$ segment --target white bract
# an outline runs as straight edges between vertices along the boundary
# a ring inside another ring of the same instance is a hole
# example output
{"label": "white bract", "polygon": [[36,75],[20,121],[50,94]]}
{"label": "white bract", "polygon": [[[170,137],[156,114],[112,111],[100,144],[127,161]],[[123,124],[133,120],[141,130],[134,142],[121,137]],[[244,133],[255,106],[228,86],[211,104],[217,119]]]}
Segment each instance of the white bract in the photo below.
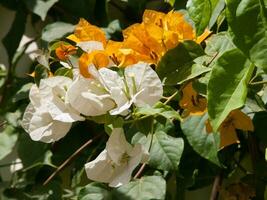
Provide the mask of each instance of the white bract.
{"label": "white bract", "polygon": [[96,159],[86,164],[85,165],[86,174],[89,179],[100,182],[109,183],[109,186],[114,187],[118,187],[129,182],[130,181],[133,170],[137,167],[139,163],[145,163],[148,159],[148,153],[140,143],[133,146],[126,141],[122,128],[115,128],[112,133],[106,145],[106,147],[99,155]]}
{"label": "white bract", "polygon": [[58,140],[65,136],[71,127],[72,122],[80,120],[84,120],[83,119],[76,110],[74,110],[66,100],[66,90],[70,85],[72,81],[66,77],[58,76],[41,80],[39,88],[34,84],[31,89],[29,94],[30,102],[25,111],[22,122],[22,126],[29,134],[32,140],[45,142],[50,143]]}
{"label": "white bract", "polygon": [[151,106],[157,102],[162,97],[163,91],[163,87],[161,82],[158,76],[154,70],[147,63],[139,62],[139,63],[126,67],[124,72],[124,76],[122,77],[116,72],[111,70],[107,68],[102,68],[98,70],[98,75],[91,67],[89,71],[102,83],[102,84],[110,94],[112,99],[116,102],[116,107],[110,111],[110,115],[126,114],[131,105],[133,104],[138,107],[141,107],[147,105]]}
{"label": "white bract", "polygon": [[82,77],[78,77],[73,83],[70,87],[67,93],[67,98],[70,103],[72,106],[74,108],[81,113],[86,116],[96,116],[104,114],[114,107],[115,105],[114,101],[111,99],[109,94],[101,84],[98,80],[92,79],[87,79]]}

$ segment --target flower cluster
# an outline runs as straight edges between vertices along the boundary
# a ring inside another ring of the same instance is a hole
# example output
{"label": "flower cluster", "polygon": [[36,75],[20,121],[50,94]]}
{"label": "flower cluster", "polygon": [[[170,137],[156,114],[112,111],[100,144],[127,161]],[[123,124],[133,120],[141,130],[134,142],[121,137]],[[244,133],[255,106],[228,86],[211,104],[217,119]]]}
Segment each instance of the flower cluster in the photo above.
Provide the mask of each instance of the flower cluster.
{"label": "flower cluster", "polygon": [[[201,35],[197,37],[194,28],[186,21],[183,13],[172,11],[166,14],[150,10],[145,10],[142,23],[136,23],[123,30],[123,41],[116,41],[108,40],[103,30],[82,19],[78,23],[73,34],[67,36],[63,41],[55,42],[53,53],[64,67],[72,73],[71,77],[52,74],[47,78],[41,79],[39,83],[32,86],[29,93],[30,103],[25,111],[22,123],[23,128],[28,132],[32,140],[49,143],[57,141],[65,136],[71,128],[73,122],[82,121],[103,115],[118,115],[125,120],[129,118],[135,108],[151,107],[163,98],[163,83],[154,69],[168,50],[175,48],[182,41],[191,40],[199,44],[211,33],[207,30]],[[138,143],[133,146],[127,141],[122,127],[117,128],[113,127],[105,148],[93,161],[85,164],[86,173],[89,179],[96,181],[107,183],[112,187],[117,187],[130,181],[133,170],[141,163],[147,162],[149,157],[148,149]],[[253,125],[249,117],[239,110],[231,112],[220,128],[221,148],[239,142],[234,129],[253,130]],[[179,108],[184,118],[193,115],[204,115],[207,111],[207,101],[205,97],[200,95],[194,90],[192,82],[188,81],[181,88],[181,97],[179,101]],[[179,116],[176,110],[166,107],[167,111],[161,116],[170,117],[173,112]],[[212,132],[212,126],[206,121],[207,133]]]}

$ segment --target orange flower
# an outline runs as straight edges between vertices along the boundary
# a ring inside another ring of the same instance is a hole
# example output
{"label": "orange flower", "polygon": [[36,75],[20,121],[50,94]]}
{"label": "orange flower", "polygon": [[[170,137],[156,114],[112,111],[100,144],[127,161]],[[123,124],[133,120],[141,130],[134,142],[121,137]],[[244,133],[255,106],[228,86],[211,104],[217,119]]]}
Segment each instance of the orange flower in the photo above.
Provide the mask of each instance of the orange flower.
{"label": "orange flower", "polygon": [[180,106],[183,110],[184,108],[183,116],[185,117],[189,115],[202,115],[207,109],[207,102],[205,98],[198,95],[196,91],[193,89],[192,82],[189,82],[182,90],[182,98],[179,103]]}
{"label": "orange flower", "polygon": [[83,53],[81,57],[79,59],[79,67],[81,75],[87,78],[91,77],[91,76],[88,70],[89,65],[92,64],[97,68],[108,67],[110,64],[110,60],[108,54],[103,50],[97,50],[90,53]]}
{"label": "orange flower", "polygon": [[[220,126],[219,128],[220,136],[220,148],[223,148],[232,144],[238,143],[240,142],[238,138],[236,133],[236,129],[242,130],[245,131],[253,131],[254,129],[254,127],[251,119],[245,114],[242,111],[238,110],[234,110],[230,112],[230,113]],[[208,133],[212,132],[212,128],[210,123],[208,120],[206,124],[206,129]]]}
{"label": "orange flower", "polygon": [[61,43],[63,44],[58,45],[60,46],[56,48],[55,51],[56,56],[61,60],[67,60],[69,55],[75,54],[77,49],[75,49],[77,48],[71,45],[65,44]]}
{"label": "orange flower", "polygon": [[171,11],[166,14],[159,12],[151,10],[145,10],[143,17],[143,22],[140,24],[134,24],[130,26],[123,31],[124,41],[122,42],[121,49],[126,49],[129,53],[129,49],[131,49],[136,58],[137,57],[143,61],[152,63],[157,64],[162,56],[166,53],[166,51],[177,46],[178,43],[187,40],[194,40],[199,43],[205,39],[210,33],[209,31],[205,31],[200,37],[197,37],[193,28],[185,19],[184,15],[180,12]]}
{"label": "orange flower", "polygon": [[106,37],[104,31],[99,28],[96,26],[92,25],[87,21],[85,19],[81,18],[75,29],[74,34],[71,35],[67,37],[69,39],[77,43],[79,42],[86,41],[97,41],[102,43],[104,47],[106,44]]}

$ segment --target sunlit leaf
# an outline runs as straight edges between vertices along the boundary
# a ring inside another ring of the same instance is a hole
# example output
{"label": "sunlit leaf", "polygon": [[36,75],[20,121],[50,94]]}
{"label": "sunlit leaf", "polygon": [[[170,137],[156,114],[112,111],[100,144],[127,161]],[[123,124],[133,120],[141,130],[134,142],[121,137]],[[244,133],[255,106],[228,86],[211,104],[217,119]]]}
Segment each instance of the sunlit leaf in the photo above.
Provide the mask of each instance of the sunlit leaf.
{"label": "sunlit leaf", "polygon": [[216,132],[220,125],[230,112],[235,109],[242,107],[244,105],[247,93],[247,84],[251,77],[254,67],[246,57],[237,49],[233,49],[226,52],[220,57],[214,65],[212,70],[210,79],[208,85],[208,111],[212,126]]}

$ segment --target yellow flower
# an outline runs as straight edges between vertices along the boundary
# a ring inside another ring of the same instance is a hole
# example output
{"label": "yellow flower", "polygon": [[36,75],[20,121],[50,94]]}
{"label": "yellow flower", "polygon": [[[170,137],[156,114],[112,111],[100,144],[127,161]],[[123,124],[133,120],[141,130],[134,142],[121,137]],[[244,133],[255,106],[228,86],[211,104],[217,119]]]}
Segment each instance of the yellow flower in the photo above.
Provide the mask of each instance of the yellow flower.
{"label": "yellow flower", "polygon": [[81,18],[75,29],[74,34],[72,34],[69,36],[67,38],[77,43],[79,42],[88,41],[97,41],[102,43],[104,47],[106,44],[106,37],[104,31],[99,28],[98,27],[91,24],[87,21],[85,19]]}
{"label": "yellow flower", "polygon": [[56,56],[61,60],[67,60],[69,55],[75,54],[77,49],[77,48],[71,45],[65,44],[61,43],[63,44],[58,45],[60,46],[56,48],[55,51]]}
{"label": "yellow flower", "polygon": [[198,95],[196,91],[193,89],[192,82],[189,82],[182,90],[182,97],[179,103],[180,106],[183,110],[184,108],[183,116],[185,117],[189,115],[202,115],[207,109],[207,102],[205,98]]}
{"label": "yellow flower", "polygon": [[[234,110],[230,112],[230,113],[220,126],[219,128],[220,136],[220,148],[223,148],[232,144],[238,143],[240,142],[238,138],[236,133],[236,129],[242,130],[245,131],[253,131],[254,129],[254,127],[251,119],[245,114],[242,111],[238,110]],[[210,123],[208,120],[206,124],[206,129],[208,133],[212,132],[212,128]]]}

